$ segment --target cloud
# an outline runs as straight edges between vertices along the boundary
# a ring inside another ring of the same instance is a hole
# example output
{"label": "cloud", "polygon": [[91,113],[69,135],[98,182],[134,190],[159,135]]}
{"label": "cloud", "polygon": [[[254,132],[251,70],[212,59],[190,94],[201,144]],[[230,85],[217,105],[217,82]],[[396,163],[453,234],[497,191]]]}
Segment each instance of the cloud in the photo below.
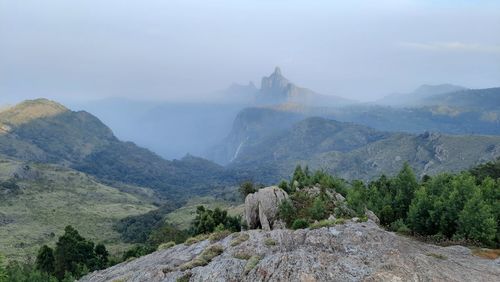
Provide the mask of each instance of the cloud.
{"label": "cloud", "polygon": [[433,42],[429,43],[409,42],[400,42],[398,45],[404,48],[417,50],[430,51],[436,51],[440,52],[447,51],[467,52],[482,53],[496,53],[500,54],[500,45],[493,45],[472,43],[454,42]]}

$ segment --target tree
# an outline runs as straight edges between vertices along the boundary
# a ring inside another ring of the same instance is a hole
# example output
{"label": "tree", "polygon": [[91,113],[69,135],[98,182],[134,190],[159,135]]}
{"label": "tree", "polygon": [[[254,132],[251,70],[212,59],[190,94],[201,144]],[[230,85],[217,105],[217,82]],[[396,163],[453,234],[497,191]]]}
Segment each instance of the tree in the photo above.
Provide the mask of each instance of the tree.
{"label": "tree", "polygon": [[492,244],[496,234],[496,223],[491,210],[491,207],[484,202],[479,191],[465,204],[463,211],[460,212],[458,222],[458,233],[464,236],[465,238],[473,240],[486,244]]}
{"label": "tree", "polygon": [[395,200],[394,203],[395,207],[394,208],[397,218],[406,218],[409,207],[414,196],[414,192],[418,189],[418,183],[415,175],[412,169],[406,161],[402,169],[398,174],[391,184],[396,192]]}
{"label": "tree", "polygon": [[152,246],[155,250],[160,244],[168,242],[173,241],[178,244],[184,242],[188,237],[188,232],[184,230],[181,230],[169,223],[164,223],[162,226],[152,231],[148,239],[148,244]]}
{"label": "tree", "polygon": [[284,199],[278,207],[278,217],[285,222],[287,226],[291,226],[296,217],[296,210],[291,200],[287,199]]}
{"label": "tree", "polygon": [[348,190],[348,194],[347,201],[349,207],[355,211],[358,215],[364,214],[365,209],[367,205],[368,200],[367,195],[367,190],[362,181],[355,181],[353,182],[353,186],[352,188]]}
{"label": "tree", "polygon": [[300,165],[297,165],[294,171],[291,183],[293,187],[293,184],[294,186],[296,181],[298,184],[298,188],[302,188],[304,187],[304,183],[306,179],[306,176]]}
{"label": "tree", "polygon": [[246,196],[252,193],[255,193],[257,190],[253,182],[249,181],[244,181],[240,186],[239,191],[243,198],[244,200],[246,197]]}
{"label": "tree", "polygon": [[434,211],[433,202],[425,187],[420,187],[415,194],[415,197],[412,202],[409,209],[408,216],[408,222],[411,229],[416,233],[424,235],[435,234],[439,225],[432,221],[431,213]]}
{"label": "tree", "polygon": [[94,243],[85,239],[71,226],[66,226],[64,235],[59,237],[54,254],[55,260],[55,276],[59,279],[63,279],[67,272],[78,277],[84,274],[85,271],[91,270],[95,269],[96,258],[94,250]]}
{"label": "tree", "polygon": [[4,264],[4,258],[2,254],[0,254],[0,282],[7,282],[7,273]]}
{"label": "tree", "polygon": [[195,235],[205,233],[205,234],[213,232],[218,225],[222,224],[225,228],[234,232],[240,231],[241,227],[240,218],[228,215],[226,210],[222,210],[218,207],[213,210],[207,209],[203,206],[198,206],[196,212],[196,216],[192,223],[191,232]]}
{"label": "tree", "polygon": [[95,253],[97,261],[96,262],[96,268],[99,269],[103,269],[107,267],[109,262],[109,254],[106,248],[103,244],[97,244],[95,248]]}
{"label": "tree", "polygon": [[283,180],[279,183],[278,187],[284,190],[285,192],[289,193],[293,192],[292,191],[289,186],[287,181]]}
{"label": "tree", "polygon": [[312,206],[310,209],[310,214],[312,219],[316,220],[320,220],[325,218],[326,210],[326,206],[324,201],[319,197],[316,197],[314,201]]}
{"label": "tree", "polygon": [[55,261],[53,249],[47,246],[48,245],[43,245],[40,249],[36,258],[36,268],[42,272],[43,272],[49,275],[53,274],[55,270]]}

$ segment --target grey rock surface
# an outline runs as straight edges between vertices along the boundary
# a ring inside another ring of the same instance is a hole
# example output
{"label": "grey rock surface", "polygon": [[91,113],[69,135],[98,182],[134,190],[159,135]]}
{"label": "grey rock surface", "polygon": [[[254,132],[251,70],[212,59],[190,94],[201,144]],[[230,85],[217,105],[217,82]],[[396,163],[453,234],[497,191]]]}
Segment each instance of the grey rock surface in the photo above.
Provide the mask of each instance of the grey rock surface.
{"label": "grey rock surface", "polygon": [[[253,230],[231,235],[216,243],[210,243],[208,240],[189,246],[183,244],[164,250],[90,274],[82,278],[82,282],[125,281],[175,281],[181,277],[190,277],[190,281],[497,281],[500,276],[500,265],[493,260],[483,259],[472,255],[469,249],[461,246],[441,247],[420,242],[385,231],[372,221],[361,223],[348,222],[344,224],[312,230],[306,229],[293,231],[284,229],[268,231]],[[223,245],[224,252],[210,261],[207,265],[193,268],[189,270],[181,270],[181,265],[192,260],[211,244]],[[237,245],[232,244],[233,239],[247,233],[249,238]],[[256,262],[254,267],[250,267],[252,260]],[[255,259],[246,260],[252,255]],[[265,243],[273,240],[274,244]]]}
{"label": "grey rock surface", "polygon": [[254,193],[247,195],[245,202],[245,219],[250,229],[254,229],[260,227],[264,230],[270,230],[275,228],[274,226],[277,219],[278,207],[282,201],[288,198],[288,194],[282,189],[276,186],[263,188]]}

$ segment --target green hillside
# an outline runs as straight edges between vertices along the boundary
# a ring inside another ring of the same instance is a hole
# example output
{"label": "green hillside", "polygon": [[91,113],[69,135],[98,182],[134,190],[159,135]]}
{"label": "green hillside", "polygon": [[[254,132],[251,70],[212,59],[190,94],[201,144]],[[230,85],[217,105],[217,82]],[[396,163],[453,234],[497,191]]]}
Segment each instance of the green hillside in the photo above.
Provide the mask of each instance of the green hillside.
{"label": "green hillside", "polygon": [[296,124],[292,128],[281,133],[269,136],[256,144],[247,146],[241,149],[238,158],[229,166],[234,170],[263,182],[274,182],[289,175],[297,164],[308,165],[314,169],[322,169],[347,179],[371,179],[382,174],[393,174],[397,172],[404,162],[409,162],[419,175],[430,174],[446,171],[457,171],[467,169],[475,165],[494,159],[500,155],[500,137],[472,135],[464,136],[445,135],[436,133],[413,134],[380,132],[363,126],[319,118],[309,118]]}
{"label": "green hillside", "polygon": [[134,187],[135,194],[123,192],[116,188],[104,185],[85,174],[74,170],[54,165],[27,163],[4,158],[0,158],[0,252],[11,258],[24,259],[28,256],[33,256],[42,244],[53,244],[62,233],[66,225],[71,225],[78,229],[84,236],[106,244],[113,253],[121,252],[128,246],[120,240],[120,234],[113,230],[113,224],[122,218],[133,215],[143,214],[155,208],[150,203],[149,195],[153,194],[149,189]]}
{"label": "green hillside", "polygon": [[215,187],[235,183],[230,176],[226,175],[222,167],[204,159],[188,156],[180,160],[168,161],[148,150],[140,147],[130,142],[122,142],[115,137],[110,129],[95,117],[85,111],[73,112],[54,102],[42,99],[25,102],[0,112],[0,123],[4,129],[0,134],[0,153],[20,160],[59,164],[68,167],[93,175],[108,183],[118,182],[147,187],[154,189],[160,197],[174,199],[186,198],[193,194],[207,194]]}

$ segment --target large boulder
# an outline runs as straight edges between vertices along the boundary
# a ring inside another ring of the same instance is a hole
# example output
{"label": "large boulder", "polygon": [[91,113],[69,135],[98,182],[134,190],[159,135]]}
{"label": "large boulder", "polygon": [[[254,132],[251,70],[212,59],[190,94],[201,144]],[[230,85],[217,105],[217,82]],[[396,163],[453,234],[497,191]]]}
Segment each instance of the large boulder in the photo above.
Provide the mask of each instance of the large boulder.
{"label": "large boulder", "polygon": [[270,230],[275,228],[279,225],[277,217],[278,215],[278,208],[282,201],[288,198],[288,194],[282,189],[276,186],[272,186],[261,189],[254,193],[247,195],[245,202],[245,218],[249,228],[254,229],[261,227],[264,230]]}

